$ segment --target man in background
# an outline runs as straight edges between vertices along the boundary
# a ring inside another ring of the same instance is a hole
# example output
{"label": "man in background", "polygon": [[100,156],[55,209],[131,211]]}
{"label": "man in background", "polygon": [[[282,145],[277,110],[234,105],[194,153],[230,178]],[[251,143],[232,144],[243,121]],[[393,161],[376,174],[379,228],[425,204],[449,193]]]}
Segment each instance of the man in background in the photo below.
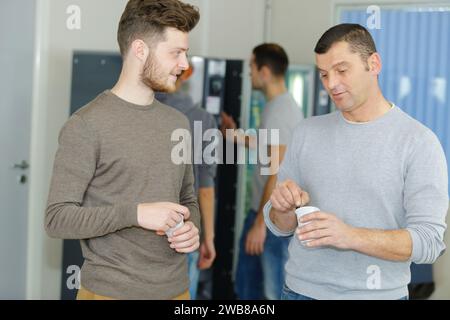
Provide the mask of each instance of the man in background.
{"label": "man in background", "polygon": [[[194,163],[195,190],[198,197],[199,208],[202,220],[202,232],[200,250],[188,254],[189,267],[190,291],[191,299],[195,300],[197,296],[198,286],[199,282],[200,270],[205,270],[211,268],[216,256],[216,252],[214,243],[215,231],[215,179],[217,166],[214,164],[206,164],[203,160],[201,164]],[[163,103],[172,107],[184,114],[189,120],[192,133],[192,141],[194,150],[204,151],[207,145],[203,141],[194,141],[194,123],[201,124],[202,131],[201,136],[209,129],[217,129],[217,125],[213,116],[197,105],[195,105],[192,98],[187,92],[183,91],[183,86],[195,71],[191,64],[189,69],[184,71],[178,78],[175,92],[166,94],[157,94],[157,99]]]}
{"label": "man in background", "polygon": [[[251,208],[245,220],[241,238],[238,264],[236,278],[236,292],[239,299],[265,299],[275,300],[280,298],[285,277],[284,266],[288,257],[288,250],[289,238],[279,238],[268,232],[264,222],[263,211],[264,204],[268,201],[277,180],[277,175],[275,171],[268,175],[263,175],[260,160],[254,170],[252,186]],[[269,141],[259,147],[266,148],[271,159],[278,162],[275,164],[271,163],[270,167],[278,168],[295,127],[299,124],[303,118],[302,111],[292,96],[287,90],[285,79],[289,64],[289,59],[284,49],[277,44],[265,43],[254,48],[250,61],[252,88],[263,92],[267,102],[264,108],[259,129],[278,130],[279,134],[279,142]],[[222,114],[222,129],[224,136],[229,137],[225,131],[236,129],[236,124],[230,116]],[[238,131],[234,131],[233,142],[244,141],[247,147],[256,145],[254,136],[239,137]]]}

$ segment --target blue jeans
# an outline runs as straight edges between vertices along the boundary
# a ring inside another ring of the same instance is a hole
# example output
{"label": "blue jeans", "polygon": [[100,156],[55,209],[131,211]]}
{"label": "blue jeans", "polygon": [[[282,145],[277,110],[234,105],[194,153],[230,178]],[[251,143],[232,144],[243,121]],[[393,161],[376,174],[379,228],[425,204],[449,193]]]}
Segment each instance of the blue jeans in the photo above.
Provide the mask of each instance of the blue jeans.
{"label": "blue jeans", "polygon": [[282,290],[281,299],[282,300],[315,300],[315,299],[299,294],[295,292],[290,289],[285,285],[284,285]]}
{"label": "blue jeans", "polygon": [[261,300],[263,299],[276,300],[280,298],[285,278],[285,272],[284,268],[288,258],[288,247],[291,237],[287,238],[276,237],[267,228],[267,234],[264,246],[264,250],[262,256],[251,256],[245,253],[245,244],[247,235],[255,220],[257,213],[251,209],[245,220],[242,234],[240,240],[238,262],[236,273],[236,277],[235,290],[238,298],[244,300]]}
{"label": "blue jeans", "polygon": [[190,283],[189,289],[190,297],[191,300],[196,300],[197,292],[199,281],[200,270],[198,268],[199,252],[198,250],[196,251],[188,254],[188,271]]}
{"label": "blue jeans", "polygon": [[[309,301],[316,300],[316,299],[311,298],[297,293],[288,288],[285,284],[282,291],[281,300],[311,300]],[[409,300],[408,296],[398,299],[400,300]]]}

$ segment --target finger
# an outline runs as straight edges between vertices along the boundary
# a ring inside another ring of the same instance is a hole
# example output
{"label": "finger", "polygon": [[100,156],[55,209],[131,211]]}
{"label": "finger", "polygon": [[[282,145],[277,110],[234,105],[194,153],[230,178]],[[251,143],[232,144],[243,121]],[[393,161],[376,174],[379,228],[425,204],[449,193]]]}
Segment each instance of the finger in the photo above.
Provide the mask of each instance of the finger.
{"label": "finger", "polygon": [[181,227],[175,231],[174,231],[172,239],[180,235],[187,233],[191,231],[191,229],[196,229],[198,233],[198,230],[194,225],[192,222],[188,221]]}
{"label": "finger", "polygon": [[199,265],[198,266],[200,270],[206,270],[212,267],[213,259],[209,258],[204,258],[199,261]]}
{"label": "finger", "polygon": [[175,235],[168,239],[169,241],[170,242],[175,244],[177,243],[181,243],[187,241],[192,238],[199,235],[198,230],[194,229],[189,230],[191,231],[175,236]]}
{"label": "finger", "polygon": [[309,203],[310,202],[310,198],[308,193],[305,191],[301,191],[301,198],[302,206],[303,206]]}
{"label": "finger", "polygon": [[278,194],[273,194],[273,195],[271,199],[272,207],[276,210],[283,212],[289,211],[289,208],[286,207],[279,201]]}
{"label": "finger", "polygon": [[161,229],[160,231],[164,232],[164,235],[170,228],[168,224],[165,224]]}
{"label": "finger", "polygon": [[251,255],[251,242],[249,236],[246,237],[245,246],[245,252],[249,255]]}
{"label": "finger", "polygon": [[198,241],[197,243],[191,246],[192,247],[184,248],[179,249],[181,248],[174,249],[179,253],[190,253],[195,251],[199,248],[200,244]]}
{"label": "finger", "polygon": [[190,218],[190,212],[188,208],[184,206],[174,203],[168,203],[168,208],[172,210],[183,215],[185,220]]}
{"label": "finger", "polygon": [[262,252],[260,243],[257,241],[254,242],[253,251],[254,255],[259,256],[261,253]]}
{"label": "finger", "polygon": [[168,228],[173,228],[177,226],[178,222],[174,219],[175,218],[169,217],[166,222],[166,224],[170,227]]}
{"label": "finger", "polygon": [[282,211],[286,211],[290,209],[290,207],[289,203],[285,200],[283,195],[281,193],[280,188],[276,190],[275,189],[274,193],[273,193],[276,199],[279,204]]}
{"label": "finger", "polygon": [[245,250],[246,254],[251,255],[252,255],[252,242],[250,236],[247,234],[245,246]]}
{"label": "finger", "polygon": [[216,253],[215,248],[211,248],[213,249],[209,250],[209,255],[208,253],[209,260],[210,260],[214,261],[216,257]]}
{"label": "finger", "polygon": [[200,268],[206,269],[210,268],[215,258],[215,252],[213,249],[212,251],[206,250],[207,251],[203,251],[201,255],[200,254],[199,264],[198,264]]}
{"label": "finger", "polygon": [[206,266],[207,266],[207,262],[206,262],[205,258],[200,257],[198,262],[197,267],[199,270],[203,270],[207,269]]}
{"label": "finger", "polygon": [[305,242],[305,246],[312,248],[322,247],[327,246],[331,246],[332,244],[332,238],[330,237],[326,237],[319,239],[310,241],[306,243]]}
{"label": "finger", "polygon": [[294,183],[289,186],[289,189],[292,194],[294,201],[296,207],[298,208],[302,206],[308,202],[303,201],[302,196],[302,190]]}
{"label": "finger", "polygon": [[306,223],[310,221],[317,220],[326,220],[330,218],[330,215],[322,212],[315,212],[306,215],[300,218],[300,223]]}
{"label": "finger", "polygon": [[[183,226],[183,227],[179,229],[175,231],[172,237],[170,238],[169,239],[170,242],[174,242],[176,243],[185,241],[192,238],[197,235],[199,235],[199,230],[191,225],[190,227],[188,224],[187,229],[188,227],[187,232],[183,232],[183,230],[186,225]],[[179,233],[175,234],[178,230]]]}
{"label": "finger", "polygon": [[287,185],[284,185],[280,186],[280,192],[282,195],[285,201],[291,206],[295,204],[294,198],[290,189]]}
{"label": "finger", "polygon": [[331,236],[331,233],[329,229],[319,229],[321,230],[316,230],[303,234],[301,234],[297,236],[300,241],[304,241],[315,240]]}
{"label": "finger", "polygon": [[180,213],[179,213],[176,211],[172,211],[171,216],[171,218],[177,222],[177,224],[184,220],[184,215]]}
{"label": "finger", "polygon": [[252,256],[256,255],[255,254],[254,244],[252,241],[250,244],[249,250],[249,254]]}
{"label": "finger", "polygon": [[273,207],[274,209],[279,211],[283,210],[282,206],[281,205],[277,199],[274,194],[273,194],[270,199],[272,205],[272,209]]}
{"label": "finger", "polygon": [[329,225],[328,221],[324,220],[314,220],[314,221],[304,224],[298,228],[297,227],[296,233],[299,234],[303,234],[316,230],[325,229],[329,227]]}
{"label": "finger", "polygon": [[198,244],[196,245],[195,245],[189,248],[183,249],[176,249],[175,251],[179,253],[183,253],[186,254],[191,253],[195,251],[199,248],[199,244]]}
{"label": "finger", "polygon": [[291,208],[291,207],[287,201],[283,198],[279,198],[276,200],[278,200],[284,212],[285,211],[289,211]]}
{"label": "finger", "polygon": [[185,241],[181,242],[173,242],[170,246],[171,248],[176,249],[183,249],[191,247],[191,246],[195,245],[195,243],[199,242],[199,238],[200,239],[198,235],[195,236]]}

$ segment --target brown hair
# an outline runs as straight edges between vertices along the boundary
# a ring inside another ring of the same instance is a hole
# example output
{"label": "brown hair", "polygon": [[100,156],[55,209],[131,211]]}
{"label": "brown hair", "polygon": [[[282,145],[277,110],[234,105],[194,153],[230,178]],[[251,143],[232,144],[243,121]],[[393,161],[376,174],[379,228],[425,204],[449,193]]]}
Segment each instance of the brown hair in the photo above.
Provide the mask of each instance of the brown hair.
{"label": "brown hair", "polygon": [[197,24],[200,18],[199,12],[197,8],[191,5],[182,2],[178,0],[130,0],[127,4],[119,23],[118,34],[118,41],[121,53],[123,57],[127,54],[131,43],[137,39],[141,39],[146,42],[149,46],[155,47],[157,43],[165,39],[166,28],[171,27],[184,32],[190,32]]}
{"label": "brown hair", "polygon": [[273,43],[265,43],[258,46],[253,49],[253,53],[255,58],[255,63],[259,71],[263,66],[267,66],[275,76],[284,76],[288,68],[289,64],[289,59],[284,49],[280,45]]}
{"label": "brown hair", "polygon": [[370,33],[363,26],[356,24],[340,24],[331,28],[324,33],[318,42],[315,48],[315,53],[320,54],[324,54],[336,43],[342,41],[349,43],[351,51],[355,53],[359,53],[363,61],[367,64],[367,60],[372,54],[377,52],[375,43]]}

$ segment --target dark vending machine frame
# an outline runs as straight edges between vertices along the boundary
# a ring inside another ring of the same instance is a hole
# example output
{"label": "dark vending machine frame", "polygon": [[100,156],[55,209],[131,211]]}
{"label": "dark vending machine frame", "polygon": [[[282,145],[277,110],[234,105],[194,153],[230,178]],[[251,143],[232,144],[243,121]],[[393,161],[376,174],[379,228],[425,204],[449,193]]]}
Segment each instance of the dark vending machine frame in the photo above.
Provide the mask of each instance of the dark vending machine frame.
{"label": "dark vending machine frame", "polygon": [[[234,251],[239,249],[234,247],[235,228],[237,209],[238,166],[235,160],[234,164],[225,164],[218,167],[217,177],[216,190],[217,195],[216,212],[216,240],[215,242],[217,254],[213,269],[213,283],[212,298],[216,300],[229,299],[235,299],[233,279],[232,273],[233,267]],[[244,66],[242,60],[228,60],[226,67],[225,87],[224,96],[223,111],[235,118],[238,129],[242,127],[241,118],[241,114],[243,83],[242,75]],[[226,153],[224,149],[223,159],[226,159]],[[237,156],[236,148],[233,155]]]}

